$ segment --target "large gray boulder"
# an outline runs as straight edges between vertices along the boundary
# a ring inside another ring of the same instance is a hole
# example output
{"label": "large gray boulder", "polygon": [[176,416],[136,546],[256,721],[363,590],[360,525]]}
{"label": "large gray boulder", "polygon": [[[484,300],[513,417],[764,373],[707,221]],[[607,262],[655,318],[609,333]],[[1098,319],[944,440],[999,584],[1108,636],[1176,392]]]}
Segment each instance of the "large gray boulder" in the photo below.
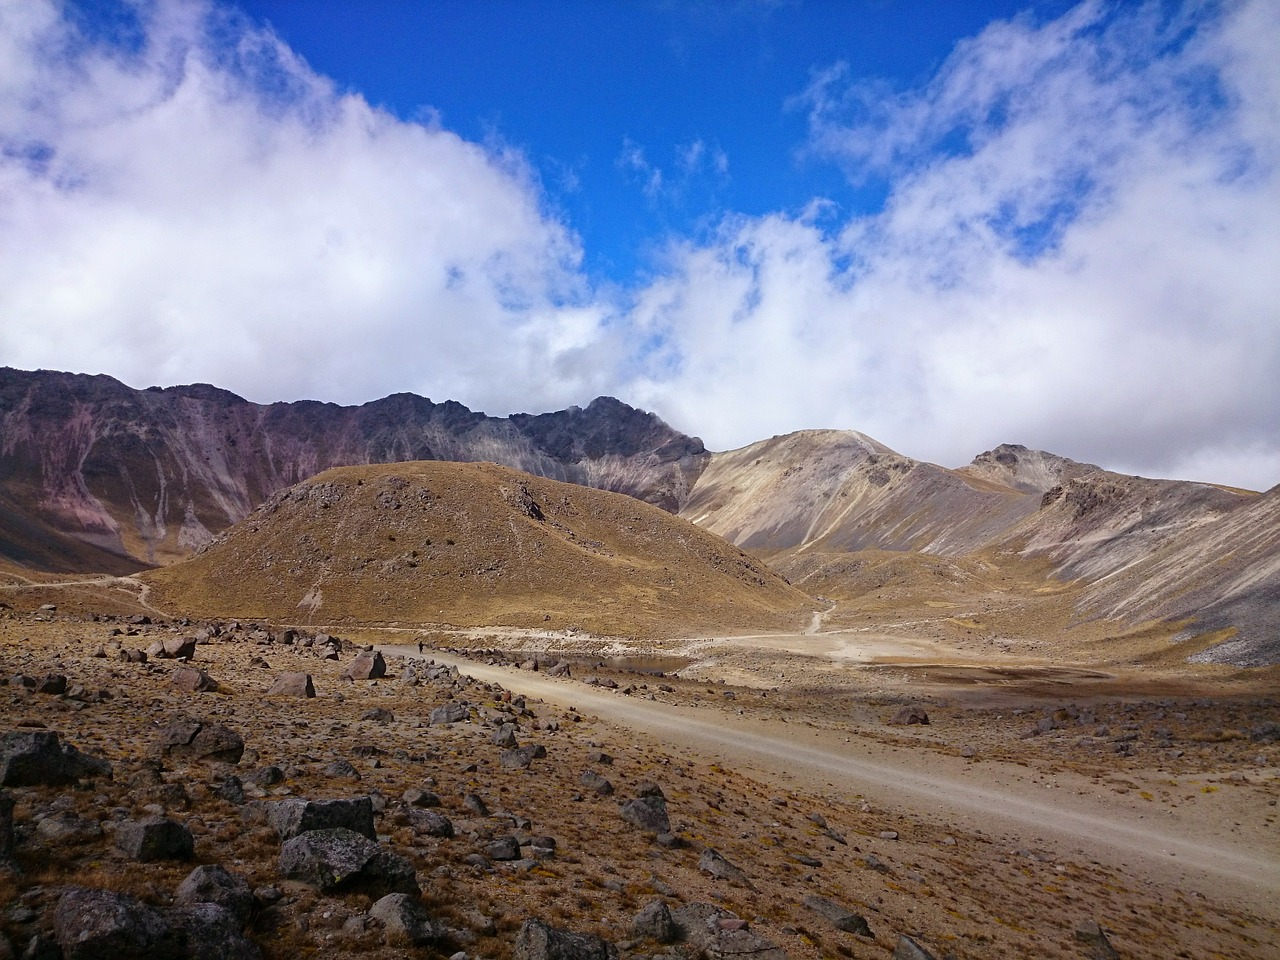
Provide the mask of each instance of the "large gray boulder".
{"label": "large gray boulder", "polygon": [[595,935],[572,933],[556,929],[538,919],[525,920],[518,933],[513,952],[514,960],[616,960],[618,952],[614,945]]}
{"label": "large gray boulder", "polygon": [[214,762],[238,763],[245,748],[243,739],[238,733],[223,725],[181,716],[174,719],[158,732],[158,747],[162,754]]}
{"label": "large gray boulder", "polygon": [[207,901],[171,908],[165,913],[183,946],[183,960],[262,960],[262,950],[244,935],[237,919],[221,905]]}
{"label": "large gray boulder", "polygon": [[429,724],[434,725],[445,725],[465,721],[469,716],[469,708],[465,703],[450,701],[432,710],[429,716]]}
{"label": "large gray boulder", "polygon": [[279,858],[280,872],[288,878],[303,881],[324,891],[361,892],[374,898],[395,892],[417,895],[420,891],[412,864],[402,857],[383,850],[373,841],[349,829],[335,828],[306,832],[284,843]]}
{"label": "large gray boulder", "polygon": [[302,799],[288,799],[267,804],[267,820],[283,842],[309,831],[339,828],[345,828],[372,840],[376,839],[372,798],[366,796],[356,798],[313,801]]}
{"label": "large gray boulder", "polygon": [[130,896],[109,891],[73,887],[63,892],[54,911],[54,937],[62,951],[64,960],[100,960],[111,957],[127,957],[136,960],[178,960],[185,955],[178,934],[159,911]]}
{"label": "large gray boulder", "polygon": [[370,916],[383,923],[386,942],[391,945],[426,946],[440,942],[445,936],[445,930],[433,922],[418,899],[403,893],[391,893],[378,900],[369,911]]}
{"label": "large gray boulder", "polygon": [[663,944],[672,943],[679,939],[680,931],[666,902],[661,900],[655,900],[642,909],[632,921],[632,936],[637,939],[651,939]]}
{"label": "large gray boulder", "polygon": [[145,862],[168,860],[186,861],[192,859],[194,852],[194,839],[189,829],[183,824],[162,816],[152,816],[139,821],[126,821],[119,824],[115,836],[115,846],[134,860]]}
{"label": "large gray boulder", "polygon": [[803,898],[804,905],[830,923],[838,930],[866,937],[874,937],[865,918],[828,899],[814,895],[810,895]]}
{"label": "large gray boulder", "polygon": [[890,960],[935,960],[934,955],[907,935],[901,935]]}
{"label": "large gray boulder", "polygon": [[75,783],[78,779],[101,776],[110,777],[113,769],[107,761],[85,755],[70,744],[60,744],[59,733],[52,731],[23,731],[7,733],[0,740],[0,786],[60,786]]}
{"label": "large gray boulder", "polygon": [[662,797],[649,795],[638,797],[622,805],[619,811],[624,820],[645,831],[657,834],[670,834],[670,823],[666,808],[666,802]]}
{"label": "large gray boulder", "polygon": [[176,892],[176,903],[183,906],[205,903],[217,904],[232,916],[241,930],[248,923],[254,902],[253,896],[247,879],[242,875],[230,871],[218,864],[199,865],[182,881]]}

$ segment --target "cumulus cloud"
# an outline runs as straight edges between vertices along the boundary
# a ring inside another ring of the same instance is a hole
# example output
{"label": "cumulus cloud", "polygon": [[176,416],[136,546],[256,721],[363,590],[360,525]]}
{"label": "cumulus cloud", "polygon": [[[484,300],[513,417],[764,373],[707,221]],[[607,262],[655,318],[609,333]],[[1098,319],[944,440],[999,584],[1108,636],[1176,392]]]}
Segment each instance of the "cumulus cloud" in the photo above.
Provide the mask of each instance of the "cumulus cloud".
{"label": "cumulus cloud", "polygon": [[537,180],[518,154],[465,141],[434,122],[404,123],[317,75],[273,35],[224,7],[205,2],[137,4],[131,41],[94,37],[66,6],[42,0],[1,0],[0,10],[0,269],[0,359],[11,365],[112,373],[135,385],[209,380],[260,401],[311,396],[354,403],[403,389],[507,411],[569,404],[601,390],[611,344],[578,269],[582,250],[574,233],[546,211]]}
{"label": "cumulus cloud", "polygon": [[1019,442],[1119,469],[1269,487],[1280,479],[1280,236],[1274,228],[1280,207],[1280,15],[1274,3],[1178,6],[1085,4],[1043,25],[1025,17],[995,24],[959,46],[933,79],[919,90],[893,91],[854,79],[842,66],[819,72],[804,98],[812,122],[808,153],[841,164],[853,181],[880,180],[889,192],[883,211],[839,222],[817,205],[800,214],[727,219],[711,243],[672,245],[666,277],[638,295],[634,319],[655,344],[635,393],[719,446],[733,446],[802,426],[856,427],[911,455],[955,465],[1001,441]]}
{"label": "cumulus cloud", "polygon": [[[798,100],[811,121],[804,162],[838,163],[853,184],[878,183],[888,199],[874,214],[841,214],[844,196],[817,197],[800,210],[721,218],[707,233],[672,240],[652,278],[628,292],[590,285],[577,235],[548,209],[536,174],[515,150],[462,140],[425,110],[422,122],[403,122],[321,78],[271,33],[212,0],[132,5],[138,22],[109,40],[95,36],[55,0],[0,0],[0,363],[111,373],[136,386],[208,380],[257,400],[312,398],[357,403],[403,389],[497,413],[557,408],[607,392],[652,409],[719,450],[808,426],[860,429],[907,454],[955,466],[999,442],[1019,442],[1121,470],[1270,487],[1280,480],[1280,296],[1280,10],[1267,0],[1178,5],[1084,3],[1053,22],[1016,17],[962,43],[927,83],[905,91],[866,81],[840,65],[820,69]],[[729,161],[714,143],[695,140],[672,147],[662,167],[628,141],[616,164],[656,200],[676,205],[682,183],[727,177]]]}

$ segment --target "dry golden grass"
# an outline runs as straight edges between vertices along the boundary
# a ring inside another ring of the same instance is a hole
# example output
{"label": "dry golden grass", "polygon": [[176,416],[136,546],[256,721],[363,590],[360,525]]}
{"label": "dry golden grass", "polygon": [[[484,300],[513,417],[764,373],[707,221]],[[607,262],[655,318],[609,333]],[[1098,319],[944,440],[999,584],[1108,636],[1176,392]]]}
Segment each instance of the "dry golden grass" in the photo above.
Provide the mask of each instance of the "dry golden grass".
{"label": "dry golden grass", "polygon": [[142,576],[154,589],[157,604],[198,616],[258,617],[289,621],[487,625],[583,629],[598,634],[668,636],[708,629],[735,630],[786,628],[805,622],[816,604],[756,560],[715,536],[630,497],[537,478],[490,464],[426,462],[330,470],[272,500],[195,558]]}

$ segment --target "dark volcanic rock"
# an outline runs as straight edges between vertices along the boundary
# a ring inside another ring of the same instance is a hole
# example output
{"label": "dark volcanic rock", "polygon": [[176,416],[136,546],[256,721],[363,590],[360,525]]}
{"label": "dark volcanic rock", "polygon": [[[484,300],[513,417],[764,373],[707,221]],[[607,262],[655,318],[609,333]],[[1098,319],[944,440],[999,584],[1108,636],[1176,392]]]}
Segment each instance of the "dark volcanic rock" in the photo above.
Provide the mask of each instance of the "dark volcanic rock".
{"label": "dark volcanic rock", "polygon": [[335,828],[306,832],[284,843],[279,858],[280,872],[288,878],[303,881],[325,891],[353,891],[376,897],[395,892],[417,895],[419,890],[413,865],[400,856],[384,851],[373,841],[348,829]]}
{"label": "dark volcanic rock", "polygon": [[673,943],[679,938],[680,932],[665,901],[658,900],[649,904],[636,915],[632,923],[632,936],[638,939],[651,939],[663,944]]}
{"label": "dark volcanic rock", "polygon": [[161,753],[178,757],[187,757],[216,762],[238,763],[244,751],[244,741],[238,733],[223,725],[179,716],[159,731],[158,740]]}
{"label": "dark volcanic rock", "polygon": [[420,902],[415,898],[403,893],[392,893],[383,897],[373,904],[369,911],[370,916],[382,922],[384,926],[386,942],[391,945],[428,946],[443,940],[445,931],[432,921]]}
{"label": "dark volcanic rock", "polygon": [[556,929],[539,920],[526,920],[520,929],[515,942],[513,956],[517,960],[616,960],[618,952],[615,946],[595,935],[572,933]]}
{"label": "dark volcanic rock", "polygon": [[376,838],[374,823],[372,797],[365,796],[351,799],[334,799],[318,801],[299,799],[287,799],[267,804],[267,821],[284,842],[309,831],[339,828],[344,828],[372,840]]}
{"label": "dark volcanic rock", "polygon": [[105,761],[82,754],[73,745],[60,743],[58,733],[52,731],[8,732],[0,741],[0,786],[31,786],[38,785],[59,786],[73,783],[82,778],[111,775],[111,765]]}
{"label": "dark volcanic rock", "polygon": [[1111,945],[1104,931],[1096,921],[1091,919],[1083,922],[1078,926],[1075,932],[1075,939],[1086,948],[1088,960],[1118,960],[1120,955]]}
{"label": "dark volcanic rock", "polygon": [[194,839],[189,829],[183,824],[165,817],[153,816],[140,821],[125,821],[117,827],[114,845],[133,859],[144,862],[164,860],[190,860],[194,852]]}
{"label": "dark volcanic rock", "polygon": [[209,902],[199,902],[171,908],[165,913],[183,945],[183,960],[262,960],[262,950],[241,932],[242,925],[234,915],[220,904]]}
{"label": "dark volcanic rock", "polygon": [[887,723],[894,725],[930,725],[930,720],[926,711],[918,706],[908,706],[899,709]]}
{"label": "dark volcanic rock", "polygon": [[656,834],[670,833],[670,823],[664,798],[654,796],[642,796],[627,802],[619,809],[623,819],[641,829]]}
{"label": "dark volcanic rock", "polygon": [[177,934],[162,914],[132,897],[114,892],[72,887],[62,894],[54,911],[54,936],[63,953],[64,960],[103,960],[110,957],[125,957],[143,960],[179,960],[184,954]]}
{"label": "dark volcanic rock", "polygon": [[364,651],[357,655],[354,661],[344,669],[342,676],[357,680],[379,679],[386,676],[387,666],[381,652],[376,651]]}
{"label": "dark volcanic rock", "polygon": [[218,905],[234,918],[241,930],[248,922],[254,901],[247,879],[238,873],[233,873],[219,864],[197,866],[182,882],[176,892],[176,902],[181,905],[190,905],[200,903],[210,903]]}
{"label": "dark volcanic rock", "polygon": [[830,900],[818,896],[810,895],[804,897],[803,902],[805,906],[827,920],[838,930],[866,937],[874,937],[865,918]]}

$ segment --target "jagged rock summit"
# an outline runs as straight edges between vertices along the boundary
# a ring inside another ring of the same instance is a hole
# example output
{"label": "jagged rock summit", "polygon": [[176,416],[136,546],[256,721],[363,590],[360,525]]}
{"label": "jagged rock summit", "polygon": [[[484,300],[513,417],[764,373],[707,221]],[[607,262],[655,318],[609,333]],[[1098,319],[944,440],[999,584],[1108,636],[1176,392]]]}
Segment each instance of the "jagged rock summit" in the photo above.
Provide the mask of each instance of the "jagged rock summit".
{"label": "jagged rock summit", "polygon": [[608,397],[559,412],[494,419],[452,401],[439,403],[403,392],[353,408],[312,401],[260,405],[206,384],[135,390],[110,377],[0,368],[0,556],[38,569],[122,572],[180,559],[244,517],[277,492],[333,466],[426,460],[492,461],[539,476],[622,492],[674,512],[682,504],[708,456],[700,440],[675,431],[655,416]]}

